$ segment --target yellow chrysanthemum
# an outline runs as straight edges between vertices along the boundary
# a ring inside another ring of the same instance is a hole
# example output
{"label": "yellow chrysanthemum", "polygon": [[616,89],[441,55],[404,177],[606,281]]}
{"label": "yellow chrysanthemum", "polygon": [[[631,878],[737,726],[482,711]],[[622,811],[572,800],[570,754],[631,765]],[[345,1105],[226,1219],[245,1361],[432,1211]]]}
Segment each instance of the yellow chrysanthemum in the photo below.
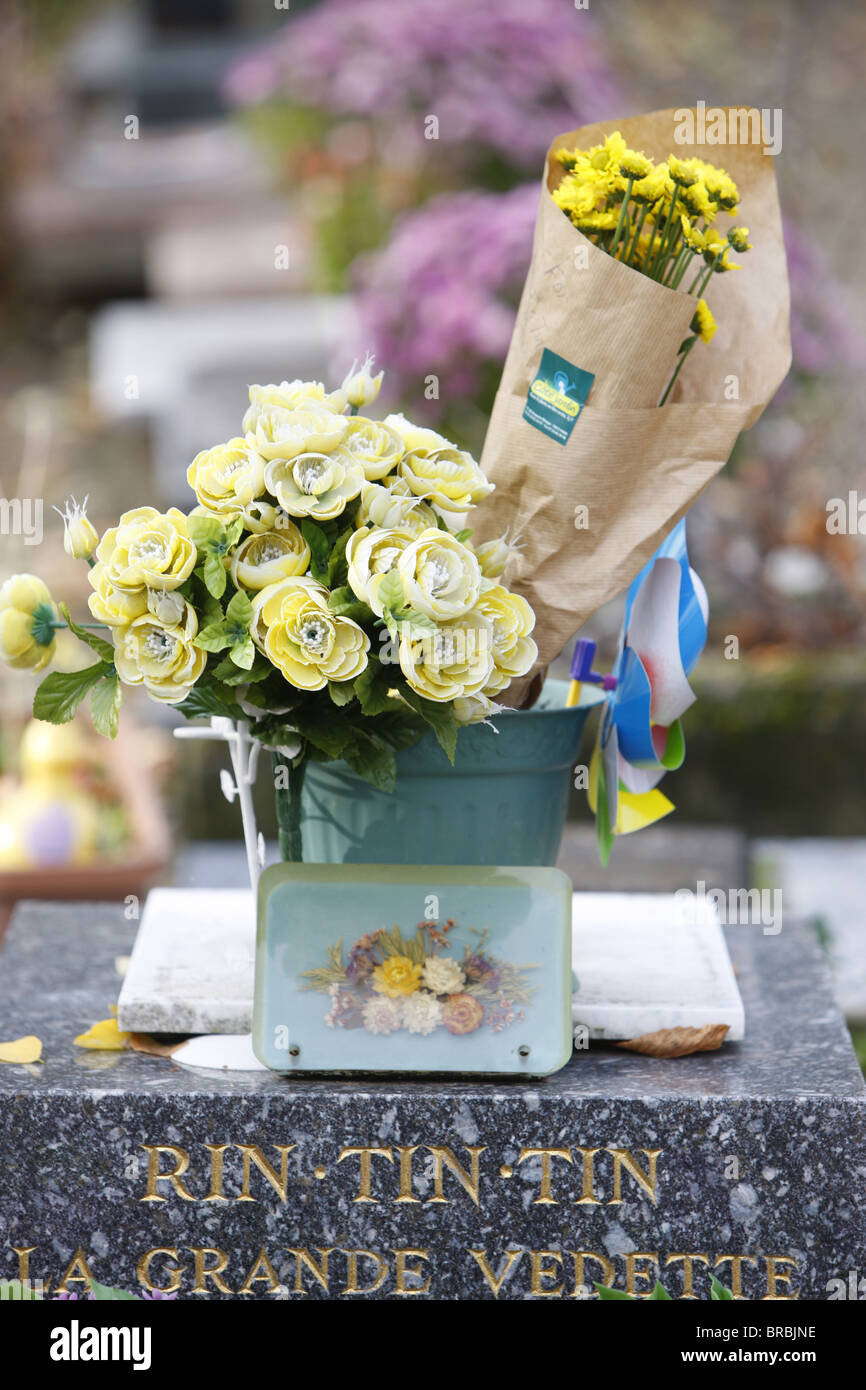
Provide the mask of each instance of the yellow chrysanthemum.
{"label": "yellow chrysanthemum", "polygon": [[717,331],[717,325],[713,315],[705,301],[701,298],[697,302],[695,313],[691,322],[692,331],[698,334],[705,343],[709,343]]}
{"label": "yellow chrysanthemum", "polygon": [[416,992],[420,986],[422,966],[413,962],[409,957],[396,955],[389,957],[373,970],[372,981],[374,990],[391,998],[400,998],[408,996]]}

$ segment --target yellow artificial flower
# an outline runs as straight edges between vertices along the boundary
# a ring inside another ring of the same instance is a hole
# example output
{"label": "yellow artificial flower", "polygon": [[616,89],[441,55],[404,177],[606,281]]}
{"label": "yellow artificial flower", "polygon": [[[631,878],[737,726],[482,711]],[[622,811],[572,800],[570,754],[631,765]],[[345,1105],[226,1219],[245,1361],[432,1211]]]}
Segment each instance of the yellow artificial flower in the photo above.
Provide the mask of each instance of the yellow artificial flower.
{"label": "yellow artificial flower", "polygon": [[249,506],[262,493],[264,482],[264,460],[244,437],[236,437],[197,454],[187,471],[187,481],[195,492],[198,503],[210,514],[225,520],[232,518]]}
{"label": "yellow artificial flower", "polygon": [[259,590],[299,574],[306,574],[310,564],[310,549],[294,522],[286,518],[278,531],[266,531],[258,535],[247,536],[233,553],[229,562],[229,568],[235,588]]}
{"label": "yellow artificial flower", "polygon": [[425,698],[441,702],[480,693],[487,685],[493,672],[492,623],[476,609],[458,618],[438,625],[435,632],[418,639],[401,638],[399,645],[399,664],[410,687]]}
{"label": "yellow artificial flower", "polygon": [[480,593],[482,577],[478,560],[469,548],[447,532],[432,528],[425,531],[402,550],[395,566],[401,579],[406,602],[416,611],[438,621],[458,618],[474,607]]}
{"label": "yellow artificial flower", "polygon": [[511,559],[519,553],[519,547],[516,542],[510,541],[507,532],[501,536],[477,545],[471,545],[479,563],[483,577],[489,579],[496,579],[502,576]]}
{"label": "yellow artificial flower", "polygon": [[407,956],[394,955],[387,957],[385,961],[374,969],[371,977],[374,990],[391,998],[399,998],[408,996],[416,992],[420,986],[422,966],[415,963]]}
{"label": "yellow artificial flower", "polygon": [[349,419],[342,446],[363,469],[365,478],[369,481],[378,481],[394,470],[405,452],[405,446],[401,437],[395,429],[380,422],[357,416]]}
{"label": "yellow artificial flower", "polygon": [[348,566],[348,584],[358,599],[369,606],[377,616],[382,616],[383,606],[378,600],[377,591],[385,575],[394,567],[402,551],[413,541],[415,534],[410,528],[369,528],[364,526],[353,533],[347,544],[345,553]]}
{"label": "yellow artificial flower", "polygon": [[122,514],[117,527],[106,531],[96,550],[98,563],[90,572],[90,583],[97,590],[104,571],[113,589],[137,590],[145,586],[170,589],[179,587],[191,574],[197,559],[196,549],[188,533],[187,520],[183,513],[173,508],[163,515],[152,507],[141,507]]}
{"label": "yellow artificial flower", "polygon": [[341,390],[350,405],[357,408],[375,401],[379,394],[384,374],[383,370],[374,376],[372,370],[374,363],[374,356],[368,352],[359,371],[355,371],[357,363],[353,362],[349,372],[342,383]]}
{"label": "yellow artificial flower", "polygon": [[42,580],[31,574],[14,574],[0,586],[0,658],[13,668],[40,671],[49,663],[54,654],[56,644],[53,625],[56,620],[56,614],[51,594]]}
{"label": "yellow artificial flower", "polygon": [[248,432],[248,438],[265,460],[291,460],[304,453],[329,453],[340,445],[347,428],[348,420],[321,403],[312,402],[300,405],[296,410],[277,405],[265,405],[259,411],[254,428]]}
{"label": "yellow artificial flower", "polygon": [[148,611],[148,589],[144,585],[131,589],[116,588],[108,577],[107,566],[99,563],[90,570],[88,577],[94,591],[89,597],[88,606],[93,618],[112,627],[122,628]]}
{"label": "yellow artificial flower", "polygon": [[310,406],[324,408],[338,414],[343,411],[347,403],[345,394],[340,391],[328,393],[323,382],[296,380],[274,384],[249,386],[249,406],[243,418],[242,427],[245,433],[255,430],[261,412],[268,407],[274,407],[292,412]]}
{"label": "yellow artificial flower", "polygon": [[486,721],[501,712],[502,706],[494,702],[486,695],[480,693],[474,695],[457,697],[453,703],[454,716],[459,723],[467,725]]}
{"label": "yellow artificial flower", "polygon": [[391,474],[386,480],[386,486],[374,483],[364,483],[361,492],[361,499],[355,518],[355,524],[359,529],[373,526],[388,529],[407,529],[415,536],[429,527],[435,527],[437,523],[436,515],[428,504],[418,498],[403,478]]}
{"label": "yellow artificial flower", "polygon": [[259,498],[243,509],[242,513],[244,529],[250,532],[258,534],[264,534],[279,528],[288,518],[272,502]]}
{"label": "yellow artificial flower", "polygon": [[334,614],[329,607],[327,590],[313,579],[297,577],[283,580],[260,591],[254,597],[251,633],[255,642],[291,685],[303,690],[321,690],[330,681],[352,680],[363,671],[367,664],[370,642],[363,630],[351,619]]}
{"label": "yellow artificial flower", "polygon": [[405,455],[399,464],[399,473],[416,496],[425,500],[453,527],[459,527],[470,509],[494,490],[494,485],[489,482],[478,464],[468,452],[449,447],[432,453],[411,452]]}
{"label": "yellow artificial flower", "polygon": [[486,695],[496,695],[505,689],[514,678],[527,674],[537,660],[538,649],[531,635],[535,625],[535,614],[523,596],[510,592],[503,585],[487,584],[483,589],[476,609],[491,622],[493,671],[483,690]]}
{"label": "yellow artificial flower", "polygon": [[63,512],[55,508],[64,521],[64,535],[63,542],[65,552],[73,558],[88,559],[94,552],[99,540],[98,534],[86,514],[87,496],[80,505],[72,498],[66,502]]}
{"label": "yellow artificial flower", "polygon": [[150,612],[135,619],[125,628],[115,631],[115,665],[121,680],[128,685],[143,685],[150,697],[162,703],[174,704],[184,700],[205,669],[208,654],[193,644],[199,628],[196,615],[190,604],[184,602],[184,613],[180,622],[170,626],[160,623]]}
{"label": "yellow artificial flower", "polygon": [[159,624],[165,627],[174,627],[182,623],[186,616],[186,602],[182,595],[176,590],[156,589],[150,588],[145,590],[146,598],[146,609],[156,620]]}
{"label": "yellow artificial flower", "polygon": [[365,481],[363,470],[348,451],[338,448],[331,453],[313,451],[302,453],[291,459],[274,458],[265,466],[265,485],[288,515],[323,521],[334,519],[344,511],[347,502],[359,494]]}
{"label": "yellow artificial flower", "polygon": [[700,336],[703,342],[709,343],[715,334],[717,329],[716,321],[704,299],[700,298],[697,302],[695,313],[691,322],[692,331]]}

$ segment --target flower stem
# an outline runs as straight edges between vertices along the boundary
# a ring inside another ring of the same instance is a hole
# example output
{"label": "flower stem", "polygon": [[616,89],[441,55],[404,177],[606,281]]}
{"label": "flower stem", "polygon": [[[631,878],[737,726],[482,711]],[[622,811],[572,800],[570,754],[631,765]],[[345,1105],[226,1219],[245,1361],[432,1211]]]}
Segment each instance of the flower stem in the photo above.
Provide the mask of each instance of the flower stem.
{"label": "flower stem", "polygon": [[628,220],[627,215],[627,208],[631,193],[633,181],[633,176],[628,176],[627,180],[627,184],[622,203],[620,207],[619,215],[612,243],[609,249],[609,253],[612,257],[615,255],[623,225]]}
{"label": "flower stem", "polygon": [[698,339],[698,334],[687,341],[681,350],[677,364],[660,401],[659,406],[664,405],[681,369],[689,353]]}
{"label": "flower stem", "polygon": [[648,210],[648,204],[642,204],[640,213],[636,223],[634,232],[624,258],[624,262],[629,265],[633,264],[633,257],[638,244]]}
{"label": "flower stem", "polygon": [[285,778],[287,785],[278,787],[276,791],[276,806],[280,857],[285,862],[303,862],[303,853],[301,819],[301,799],[306,769],[306,759],[302,757],[293,761],[276,752],[272,755],[275,779],[281,769],[285,769]]}

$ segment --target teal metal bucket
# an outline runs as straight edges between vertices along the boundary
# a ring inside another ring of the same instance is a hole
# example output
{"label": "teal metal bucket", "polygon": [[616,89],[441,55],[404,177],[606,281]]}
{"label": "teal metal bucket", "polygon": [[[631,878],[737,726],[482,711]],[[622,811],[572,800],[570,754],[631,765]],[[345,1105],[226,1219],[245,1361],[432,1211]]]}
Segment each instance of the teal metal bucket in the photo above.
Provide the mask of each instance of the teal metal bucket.
{"label": "teal metal bucket", "polygon": [[498,732],[483,723],[460,730],[454,767],[430,733],[411,748],[397,752],[397,784],[392,794],[379,792],[340,762],[309,764],[302,794],[303,859],[310,863],[365,863],[555,866],[564,827],[573,775],[588,711],[604,697],[593,687],[584,687],[578,707],[566,708],[568,681],[547,680],[540,701],[530,711],[504,711],[492,720]]}

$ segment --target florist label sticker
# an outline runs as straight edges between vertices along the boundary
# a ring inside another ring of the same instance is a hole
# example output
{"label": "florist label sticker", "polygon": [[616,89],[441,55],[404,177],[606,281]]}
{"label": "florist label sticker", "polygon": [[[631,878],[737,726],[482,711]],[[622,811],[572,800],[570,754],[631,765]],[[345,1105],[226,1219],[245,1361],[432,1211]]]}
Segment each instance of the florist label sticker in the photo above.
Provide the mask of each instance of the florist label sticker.
{"label": "florist label sticker", "polygon": [[575,366],[551,350],[544,348],[536,376],[530,386],[523,416],[531,425],[561,444],[565,444],[586,401],[594,380],[594,374]]}

